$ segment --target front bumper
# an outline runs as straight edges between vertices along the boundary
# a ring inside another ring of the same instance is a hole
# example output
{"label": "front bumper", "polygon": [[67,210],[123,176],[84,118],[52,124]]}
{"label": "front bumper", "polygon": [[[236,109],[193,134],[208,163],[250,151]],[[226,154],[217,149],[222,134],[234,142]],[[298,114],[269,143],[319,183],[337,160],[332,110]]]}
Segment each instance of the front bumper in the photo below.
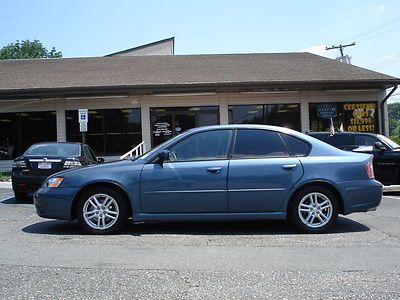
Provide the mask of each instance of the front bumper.
{"label": "front bumper", "polygon": [[72,209],[73,201],[75,197],[79,190],[79,188],[41,188],[35,192],[33,196],[33,200],[35,205],[37,214],[41,217],[50,219],[71,220],[73,219],[72,214]]}
{"label": "front bumper", "polygon": [[363,212],[376,210],[380,203],[382,198],[383,192],[383,185],[379,182],[375,180],[371,179],[371,180],[354,181],[346,182],[342,182],[337,185],[342,195],[343,199],[343,215],[349,214],[355,212]]}

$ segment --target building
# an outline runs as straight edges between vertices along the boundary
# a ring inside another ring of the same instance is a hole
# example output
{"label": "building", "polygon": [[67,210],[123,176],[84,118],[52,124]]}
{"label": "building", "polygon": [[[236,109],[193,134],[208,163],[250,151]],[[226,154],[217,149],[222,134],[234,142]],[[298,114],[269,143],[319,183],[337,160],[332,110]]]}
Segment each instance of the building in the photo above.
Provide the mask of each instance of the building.
{"label": "building", "polygon": [[54,59],[14,60],[0,61],[0,154],[2,158],[0,168],[10,168],[11,159],[19,155],[32,143],[51,140],[64,141],[81,141],[78,123],[78,109],[87,107],[89,114],[87,142],[97,154],[107,159],[118,157],[143,141],[148,149],[177,134],[192,127],[215,124],[242,123],[263,123],[289,127],[302,132],[328,130],[331,116],[337,129],[374,132],[388,134],[388,126],[386,102],[388,89],[394,90],[400,82],[400,79],[309,53],[271,53],[265,54],[179,55],[121,56]]}

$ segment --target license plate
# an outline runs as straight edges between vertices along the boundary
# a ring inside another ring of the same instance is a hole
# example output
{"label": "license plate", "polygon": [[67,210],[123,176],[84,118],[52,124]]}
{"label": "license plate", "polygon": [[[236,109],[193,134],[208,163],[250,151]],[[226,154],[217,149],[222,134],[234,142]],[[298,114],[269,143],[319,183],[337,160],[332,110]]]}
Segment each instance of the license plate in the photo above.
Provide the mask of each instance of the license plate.
{"label": "license plate", "polygon": [[45,162],[39,162],[38,165],[38,169],[51,169],[52,165],[51,163]]}

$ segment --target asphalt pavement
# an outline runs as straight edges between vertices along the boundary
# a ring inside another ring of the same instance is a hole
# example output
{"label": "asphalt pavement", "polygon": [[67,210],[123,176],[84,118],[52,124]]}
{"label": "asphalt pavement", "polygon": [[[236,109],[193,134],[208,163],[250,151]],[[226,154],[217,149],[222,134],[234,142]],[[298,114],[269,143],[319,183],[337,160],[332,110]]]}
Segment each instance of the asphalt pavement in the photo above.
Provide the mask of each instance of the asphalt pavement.
{"label": "asphalt pavement", "polygon": [[340,217],[336,225],[329,233],[320,235],[298,234],[283,221],[252,222],[166,223],[128,224],[121,234],[113,236],[86,236],[79,228],[76,222],[48,220],[37,217],[32,203],[19,203],[14,199],[11,190],[0,190],[0,299],[100,299],[247,299],[251,298],[300,299],[393,299],[400,298],[400,194],[386,194],[378,211]]}

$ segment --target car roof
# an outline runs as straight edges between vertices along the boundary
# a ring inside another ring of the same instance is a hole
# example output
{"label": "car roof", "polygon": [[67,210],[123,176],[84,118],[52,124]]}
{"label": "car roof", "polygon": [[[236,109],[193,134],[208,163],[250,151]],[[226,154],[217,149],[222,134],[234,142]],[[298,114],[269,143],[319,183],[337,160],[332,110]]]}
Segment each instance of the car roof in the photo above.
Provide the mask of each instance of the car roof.
{"label": "car roof", "polygon": [[[377,133],[365,132],[335,132],[334,136],[335,135],[356,135],[354,134],[363,135],[370,135],[375,136],[379,135]],[[331,135],[333,133],[329,132],[307,132],[307,134],[312,135],[325,135],[327,134]]]}
{"label": "car roof", "polygon": [[35,143],[30,146],[34,145],[47,144],[68,144],[83,145],[82,143],[78,142],[37,142],[39,143]]}

